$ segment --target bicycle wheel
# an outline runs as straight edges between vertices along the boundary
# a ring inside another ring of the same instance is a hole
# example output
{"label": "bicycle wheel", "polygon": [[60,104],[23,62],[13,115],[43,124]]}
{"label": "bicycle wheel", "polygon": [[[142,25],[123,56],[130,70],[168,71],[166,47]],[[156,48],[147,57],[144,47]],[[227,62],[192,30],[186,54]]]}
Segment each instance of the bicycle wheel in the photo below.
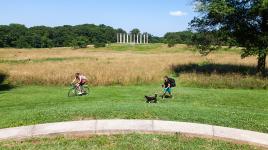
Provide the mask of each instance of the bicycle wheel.
{"label": "bicycle wheel", "polygon": [[77,90],[75,88],[71,88],[68,92],[68,97],[72,97],[77,96]]}
{"label": "bicycle wheel", "polygon": [[83,91],[83,95],[89,95],[90,91],[88,86],[84,86],[82,87],[84,92]]}

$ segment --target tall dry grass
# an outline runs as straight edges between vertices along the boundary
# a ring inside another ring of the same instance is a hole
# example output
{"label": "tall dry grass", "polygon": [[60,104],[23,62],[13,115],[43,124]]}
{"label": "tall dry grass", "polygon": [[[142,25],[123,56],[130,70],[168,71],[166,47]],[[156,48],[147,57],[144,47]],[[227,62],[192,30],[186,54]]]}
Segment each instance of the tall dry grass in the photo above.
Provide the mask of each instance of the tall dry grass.
{"label": "tall dry grass", "polygon": [[[171,53],[160,52],[152,53],[140,53],[128,51],[118,52],[119,51],[104,50],[98,49],[98,51],[94,50],[73,50],[66,48],[61,49],[48,49],[36,50],[0,49],[0,60],[8,60],[17,61],[19,62],[14,64],[3,61],[0,65],[0,69],[8,70],[9,74],[9,82],[16,84],[30,85],[34,84],[39,85],[68,85],[72,80],[74,73],[81,72],[87,76],[91,85],[110,85],[119,84],[123,85],[134,84],[140,84],[156,82],[160,82],[163,76],[171,73],[170,66],[174,65],[183,64],[207,62],[207,61],[220,64],[231,64],[256,65],[256,60],[253,56],[242,60],[239,54],[235,53],[215,53],[205,57],[200,56],[198,53],[182,51]],[[28,62],[20,63],[20,60],[29,60]],[[61,58],[61,61],[55,61],[57,58]],[[46,59],[48,58],[55,58],[53,59]],[[42,59],[44,61],[37,61]],[[66,59],[68,58],[74,58],[72,59]]]}
{"label": "tall dry grass", "polygon": [[208,88],[234,88],[253,89],[267,89],[268,87],[268,78],[262,78],[254,76],[243,76],[239,74],[226,74],[222,75],[216,74],[206,74],[188,73],[182,73],[180,76],[179,80],[179,84],[183,85],[184,86]]}
{"label": "tall dry grass", "polygon": [[[14,84],[24,84],[59,85],[64,85],[69,84],[75,72],[80,72],[84,74],[88,77],[90,83],[94,85],[105,85],[120,84],[124,85],[129,84],[134,84],[156,82],[160,80],[169,70],[169,66],[174,63],[178,62],[177,58],[172,55],[168,54],[162,54],[164,55],[157,54],[147,55],[143,54],[119,53],[104,53],[92,52],[89,59],[65,60],[67,61],[53,62],[48,61],[46,62],[34,63],[32,62],[20,64],[1,64],[0,66],[9,70],[10,78],[8,80]],[[181,54],[184,55],[186,59],[189,54]]]}

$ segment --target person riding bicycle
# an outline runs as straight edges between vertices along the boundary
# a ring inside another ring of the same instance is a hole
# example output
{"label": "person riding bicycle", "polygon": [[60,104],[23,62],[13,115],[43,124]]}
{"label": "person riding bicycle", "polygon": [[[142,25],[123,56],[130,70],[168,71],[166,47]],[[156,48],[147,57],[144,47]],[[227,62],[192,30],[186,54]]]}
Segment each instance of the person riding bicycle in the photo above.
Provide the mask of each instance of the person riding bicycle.
{"label": "person riding bicycle", "polygon": [[87,78],[83,75],[79,73],[76,73],[75,76],[75,78],[71,84],[74,84],[76,81],[76,84],[75,85],[78,90],[78,94],[81,95],[85,92],[83,91],[82,90],[81,86],[85,85],[87,81]]}

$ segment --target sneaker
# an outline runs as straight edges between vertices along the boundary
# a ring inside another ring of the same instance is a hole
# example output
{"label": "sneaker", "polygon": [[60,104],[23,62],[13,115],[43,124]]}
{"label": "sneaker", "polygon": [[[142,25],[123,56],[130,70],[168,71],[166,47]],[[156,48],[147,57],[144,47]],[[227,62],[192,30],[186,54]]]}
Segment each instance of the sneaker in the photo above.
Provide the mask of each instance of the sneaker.
{"label": "sneaker", "polygon": [[78,92],[78,95],[82,95],[82,92]]}

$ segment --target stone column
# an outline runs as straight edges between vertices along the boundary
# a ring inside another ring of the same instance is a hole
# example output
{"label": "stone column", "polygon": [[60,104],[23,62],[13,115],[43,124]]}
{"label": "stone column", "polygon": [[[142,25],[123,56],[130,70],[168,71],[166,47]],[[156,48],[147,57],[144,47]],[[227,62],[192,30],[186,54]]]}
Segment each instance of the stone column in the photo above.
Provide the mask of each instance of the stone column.
{"label": "stone column", "polygon": [[130,34],[130,43],[132,43],[132,34]]}
{"label": "stone column", "polygon": [[143,35],[144,40],[143,41],[145,45],[146,43],[146,34]]}
{"label": "stone column", "polygon": [[129,43],[129,34],[127,32],[127,43]]}
{"label": "stone column", "polygon": [[119,43],[122,43],[122,33],[120,33],[119,37],[120,35],[120,39]]}
{"label": "stone column", "polygon": [[143,37],[141,33],[140,35],[140,44],[142,44],[142,37]]}
{"label": "stone column", "polygon": [[135,43],[139,44],[139,34],[137,34],[137,42]]}

